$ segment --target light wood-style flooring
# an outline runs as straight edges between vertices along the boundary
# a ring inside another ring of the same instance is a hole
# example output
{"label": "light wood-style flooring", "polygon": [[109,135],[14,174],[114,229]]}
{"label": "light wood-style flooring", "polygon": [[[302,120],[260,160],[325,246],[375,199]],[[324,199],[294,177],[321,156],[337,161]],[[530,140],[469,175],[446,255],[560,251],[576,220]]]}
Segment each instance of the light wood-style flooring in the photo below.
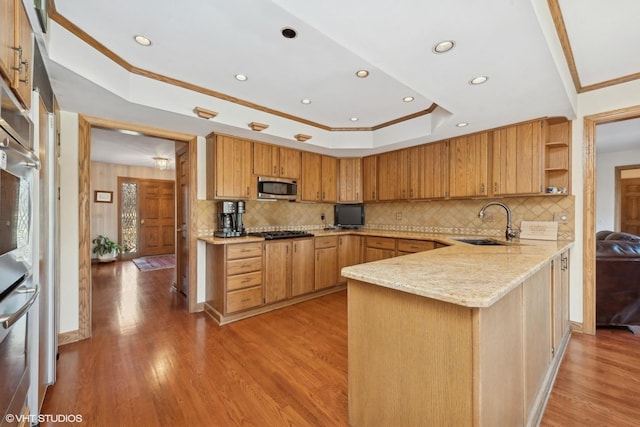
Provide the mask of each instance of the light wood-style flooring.
{"label": "light wood-style flooring", "polygon": [[[188,314],[184,307],[184,297],[172,290],[173,270],[141,272],[129,261],[93,266],[93,335],[91,339],[60,347],[57,383],[48,390],[42,414],[81,414],[86,426],[98,427],[191,426],[348,426],[347,390],[347,345],[346,292],[341,292],[221,327],[204,314]],[[640,421],[640,337],[624,330],[599,330],[596,336],[573,334],[541,425],[546,426],[638,426]],[[41,427],[57,427],[60,423],[41,423]]]}

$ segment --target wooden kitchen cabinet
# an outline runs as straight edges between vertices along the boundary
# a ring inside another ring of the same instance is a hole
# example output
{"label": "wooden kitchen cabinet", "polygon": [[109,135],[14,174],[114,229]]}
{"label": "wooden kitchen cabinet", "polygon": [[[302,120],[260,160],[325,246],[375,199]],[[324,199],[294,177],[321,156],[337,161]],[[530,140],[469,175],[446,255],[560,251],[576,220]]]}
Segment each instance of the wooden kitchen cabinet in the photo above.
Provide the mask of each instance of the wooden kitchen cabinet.
{"label": "wooden kitchen cabinet", "polygon": [[334,286],[338,283],[338,240],[337,236],[324,236],[315,238],[315,266],[314,264],[315,278],[314,289],[317,290]]}
{"label": "wooden kitchen cabinet", "polygon": [[[338,271],[340,272],[345,267],[362,263],[362,236],[347,235],[338,237]],[[346,283],[347,279],[339,273],[339,283]]]}
{"label": "wooden kitchen cabinet", "polygon": [[483,132],[454,138],[449,141],[449,198],[488,196],[488,144],[489,136],[487,132]]}
{"label": "wooden kitchen cabinet", "polygon": [[553,259],[551,264],[552,278],[552,321],[553,325],[552,332],[552,353],[556,356],[558,351],[563,345],[563,341],[567,340],[570,333],[569,308],[569,249]]}
{"label": "wooden kitchen cabinet", "polygon": [[302,156],[301,201],[334,202],[337,200],[337,158],[331,157],[309,152],[302,152]]}
{"label": "wooden kitchen cabinet", "polygon": [[309,293],[314,291],[315,272],[314,243],[314,238],[308,239],[297,239],[292,241],[292,254],[291,277],[291,296],[293,297]]}
{"label": "wooden kitchen cabinet", "polygon": [[493,131],[492,144],[493,158],[492,162],[493,176],[493,195],[527,195],[543,193],[543,155],[544,123],[541,119],[535,121],[507,127]]}
{"label": "wooden kitchen cabinet", "polygon": [[32,31],[26,10],[22,1],[18,0],[0,0],[0,72],[9,83],[19,101],[28,109],[30,108],[32,83],[31,81],[32,69],[33,43]]}
{"label": "wooden kitchen cabinet", "polygon": [[571,174],[570,170],[571,160],[571,151],[570,147],[571,135],[571,122],[566,120],[554,119],[548,120],[548,132],[544,147],[544,182],[545,192],[547,187],[563,188],[566,189],[566,194],[570,194],[571,190]]}
{"label": "wooden kitchen cabinet", "polygon": [[294,179],[300,179],[301,173],[301,153],[299,150],[268,144],[253,142],[253,174],[258,176],[279,177]]}
{"label": "wooden kitchen cabinet", "polygon": [[291,293],[291,279],[292,251],[291,242],[287,240],[283,241],[266,242],[264,245],[264,302],[267,304],[287,299]]}
{"label": "wooden kitchen cabinet", "polygon": [[365,262],[370,262],[390,258],[396,256],[396,238],[370,236],[366,236],[365,238],[364,258]]}
{"label": "wooden kitchen cabinet", "polygon": [[397,239],[396,244],[397,254],[398,256],[430,250],[437,248],[435,247],[436,242],[432,241],[421,240],[407,239]]}
{"label": "wooden kitchen cabinet", "polygon": [[378,201],[405,200],[409,198],[409,151],[405,149],[384,153],[378,155],[377,173],[378,179],[377,179]]}
{"label": "wooden kitchen cabinet", "polygon": [[377,154],[372,156],[368,156],[363,158],[362,166],[363,170],[362,176],[363,196],[363,202],[372,202],[377,201]]}
{"label": "wooden kitchen cabinet", "polygon": [[339,166],[338,183],[339,192],[338,195],[338,202],[345,203],[357,203],[362,202],[362,158],[342,158],[337,161]]}
{"label": "wooden kitchen cabinet", "polygon": [[414,200],[423,200],[442,199],[446,197],[448,188],[447,184],[448,174],[448,147],[446,141],[421,145],[409,149],[410,193],[410,198]]}
{"label": "wooden kitchen cabinet", "polygon": [[213,150],[207,159],[207,173],[208,177],[207,194],[208,199],[248,199],[255,195],[255,184],[252,178],[252,142],[224,135],[218,135],[210,134],[207,138],[208,149]]}
{"label": "wooden kitchen cabinet", "polygon": [[206,310],[223,325],[226,316],[245,310],[263,305],[263,281],[262,277],[263,259],[263,251],[261,242],[254,243],[222,245],[207,245],[206,264],[207,275],[206,286]]}

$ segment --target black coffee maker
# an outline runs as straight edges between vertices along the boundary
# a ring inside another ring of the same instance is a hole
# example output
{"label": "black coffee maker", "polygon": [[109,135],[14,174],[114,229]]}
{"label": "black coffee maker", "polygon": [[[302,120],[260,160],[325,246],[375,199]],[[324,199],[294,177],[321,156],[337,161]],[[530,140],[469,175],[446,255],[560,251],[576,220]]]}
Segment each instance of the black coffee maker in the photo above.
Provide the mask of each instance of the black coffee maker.
{"label": "black coffee maker", "polygon": [[246,210],[244,201],[220,201],[218,204],[218,230],[214,232],[214,236],[219,237],[239,237],[247,234],[243,225],[242,217]]}

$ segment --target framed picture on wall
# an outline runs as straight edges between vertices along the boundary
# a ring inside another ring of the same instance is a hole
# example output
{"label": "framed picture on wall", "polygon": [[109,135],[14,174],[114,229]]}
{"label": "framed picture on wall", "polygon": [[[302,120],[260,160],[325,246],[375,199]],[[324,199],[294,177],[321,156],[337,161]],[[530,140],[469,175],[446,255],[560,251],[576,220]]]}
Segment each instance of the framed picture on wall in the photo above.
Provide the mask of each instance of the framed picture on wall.
{"label": "framed picture on wall", "polygon": [[111,191],[102,191],[96,190],[94,193],[94,202],[99,203],[112,203],[113,201],[113,192]]}

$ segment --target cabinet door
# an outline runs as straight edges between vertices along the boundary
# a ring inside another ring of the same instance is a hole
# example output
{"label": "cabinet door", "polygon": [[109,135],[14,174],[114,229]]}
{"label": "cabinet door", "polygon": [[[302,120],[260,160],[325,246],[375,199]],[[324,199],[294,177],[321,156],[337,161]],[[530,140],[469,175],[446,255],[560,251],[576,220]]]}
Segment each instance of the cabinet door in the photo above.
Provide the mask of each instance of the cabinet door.
{"label": "cabinet door", "polygon": [[341,270],[345,267],[362,263],[362,237],[358,236],[340,236],[338,240],[338,270],[340,275],[339,278],[340,283],[343,283],[347,281],[346,277],[345,277],[340,274]]}
{"label": "cabinet door", "polygon": [[279,147],[279,176],[292,179],[300,179],[301,171],[301,154],[299,150],[291,149],[283,147]]}
{"label": "cabinet door", "polygon": [[302,160],[301,195],[301,200],[306,201],[321,201],[322,174],[322,156],[319,154],[307,152],[302,152],[301,156]]}
{"label": "cabinet door", "polygon": [[488,138],[488,132],[479,133],[451,139],[449,143],[449,197],[487,196],[488,192],[487,186]]}
{"label": "cabinet door", "polygon": [[542,121],[535,121],[493,131],[493,160],[492,164],[493,170],[493,195],[539,194],[543,192],[542,184],[543,172],[542,156],[543,152]]}
{"label": "cabinet door", "polygon": [[438,199],[445,198],[447,194],[447,178],[448,173],[447,166],[447,147],[446,142],[439,142],[422,145],[409,149],[410,191],[410,199]]}
{"label": "cabinet door", "polygon": [[32,31],[26,10],[22,1],[18,1],[16,7],[15,33],[16,37],[15,41],[18,45],[19,49],[16,53],[15,65],[16,69],[12,83],[12,88],[14,88],[17,97],[28,110],[31,104],[32,72],[32,64],[33,42]]}
{"label": "cabinet door", "polygon": [[337,159],[329,156],[322,156],[321,164],[322,184],[322,196],[321,198],[323,202],[337,202]]}
{"label": "cabinet door", "polygon": [[315,289],[317,290],[329,287],[334,286],[338,283],[338,259],[337,246],[332,247],[315,249]]}
{"label": "cabinet door", "polygon": [[269,242],[264,245],[265,250],[264,265],[265,278],[264,283],[265,304],[287,299],[290,293],[291,263],[291,241],[282,241],[280,242]]}
{"label": "cabinet door", "polygon": [[250,196],[251,176],[251,164],[252,142],[219,135],[215,138],[215,197],[218,199],[248,199]]}
{"label": "cabinet door", "polygon": [[377,156],[373,156],[363,157],[363,171],[362,175],[363,195],[363,201],[366,202],[377,201]]}
{"label": "cabinet door", "polygon": [[254,142],[253,145],[253,174],[260,176],[266,176],[275,177],[279,176],[278,151],[278,147],[273,145],[265,144]]}
{"label": "cabinet door", "polygon": [[314,290],[315,269],[314,266],[314,243],[313,239],[297,239],[292,242],[293,253],[292,256],[291,283],[291,297],[308,293]]}
{"label": "cabinet door", "polygon": [[403,200],[408,198],[409,193],[408,184],[409,166],[408,162],[409,154],[409,150],[399,150],[378,155],[378,178],[377,182],[378,188],[378,200],[382,201],[391,200]]}
{"label": "cabinet door", "polygon": [[339,160],[339,179],[338,183],[339,189],[339,193],[338,202],[362,202],[362,160],[359,158],[343,158]]}
{"label": "cabinet door", "polygon": [[553,349],[554,353],[560,346],[563,338],[569,327],[569,252],[566,251],[552,259],[552,285],[553,311],[552,315],[553,321],[553,344]]}
{"label": "cabinet door", "polygon": [[15,51],[11,48],[15,46],[14,23],[16,0],[0,0],[0,71],[8,81],[13,81],[14,77],[14,72],[13,68],[15,59]]}

